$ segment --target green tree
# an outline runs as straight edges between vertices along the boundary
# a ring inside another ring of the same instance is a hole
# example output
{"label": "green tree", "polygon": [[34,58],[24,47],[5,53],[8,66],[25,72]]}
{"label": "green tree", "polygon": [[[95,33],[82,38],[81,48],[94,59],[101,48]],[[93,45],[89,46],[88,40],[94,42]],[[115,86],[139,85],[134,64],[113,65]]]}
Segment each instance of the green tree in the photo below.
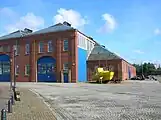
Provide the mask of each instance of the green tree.
{"label": "green tree", "polygon": [[137,75],[141,75],[143,70],[143,74],[146,75],[161,75],[161,67],[160,67],[157,69],[156,69],[154,64],[149,62],[150,63],[145,63],[141,65],[137,64],[133,64],[133,65],[136,69],[136,71]]}
{"label": "green tree", "polygon": [[149,69],[149,64],[145,63],[143,65],[143,73],[144,75],[148,75],[149,70],[148,67]]}

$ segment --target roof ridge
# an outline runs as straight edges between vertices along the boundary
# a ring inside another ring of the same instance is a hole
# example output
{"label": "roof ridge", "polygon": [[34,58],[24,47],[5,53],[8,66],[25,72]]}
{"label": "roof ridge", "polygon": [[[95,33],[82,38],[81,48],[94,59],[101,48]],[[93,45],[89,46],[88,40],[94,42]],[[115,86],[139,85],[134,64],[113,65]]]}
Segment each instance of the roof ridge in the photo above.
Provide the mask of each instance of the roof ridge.
{"label": "roof ridge", "polygon": [[44,28],[44,29],[57,26],[64,25],[61,23],[57,23],[57,24],[49,26],[49,27]]}
{"label": "roof ridge", "polygon": [[75,29],[73,27],[66,25],[62,23],[57,23],[57,24],[44,28],[34,32],[28,35],[40,34],[53,32],[64,31],[71,29]]}

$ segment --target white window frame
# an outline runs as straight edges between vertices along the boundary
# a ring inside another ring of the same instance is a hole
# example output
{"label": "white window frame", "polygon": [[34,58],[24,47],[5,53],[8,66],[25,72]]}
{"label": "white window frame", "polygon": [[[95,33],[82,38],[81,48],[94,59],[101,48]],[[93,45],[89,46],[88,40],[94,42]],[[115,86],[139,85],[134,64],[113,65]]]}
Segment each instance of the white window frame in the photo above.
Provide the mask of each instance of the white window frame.
{"label": "white window frame", "polygon": [[[48,52],[52,52],[53,51],[53,47],[51,39],[49,42],[48,40]],[[50,49],[50,47],[51,47],[51,48]]]}
{"label": "white window frame", "polygon": [[[40,41],[39,44],[39,53],[43,53],[44,51],[44,42]],[[41,49],[41,43],[43,45]],[[41,52],[41,50],[42,50],[42,51]]]}
{"label": "white window frame", "polygon": [[[28,65],[25,65],[25,74],[26,76],[30,75],[30,65],[26,64]],[[27,67],[29,67],[29,73],[27,73]]]}
{"label": "white window frame", "polygon": [[25,54],[30,54],[30,44],[28,42],[25,46]]}
{"label": "white window frame", "polygon": [[[63,65],[63,70],[69,70],[69,63],[67,62],[66,61]],[[66,65],[67,65],[67,66],[66,67]]]}
{"label": "white window frame", "polygon": [[19,75],[19,65],[16,65],[15,68],[15,75]]}

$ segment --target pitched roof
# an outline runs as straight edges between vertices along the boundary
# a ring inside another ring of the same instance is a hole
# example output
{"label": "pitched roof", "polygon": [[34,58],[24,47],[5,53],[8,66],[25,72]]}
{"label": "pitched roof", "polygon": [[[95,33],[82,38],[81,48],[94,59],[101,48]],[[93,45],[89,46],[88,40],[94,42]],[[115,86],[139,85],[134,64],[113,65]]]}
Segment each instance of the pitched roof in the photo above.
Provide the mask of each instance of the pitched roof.
{"label": "pitched roof", "polygon": [[45,33],[56,32],[69,30],[74,29],[74,28],[68,25],[60,23],[57,24],[52,26],[51,26],[47,28],[42,29],[34,32],[30,32],[30,30],[28,33],[25,31],[27,28],[23,31],[24,30],[19,30],[4,36],[0,37],[0,40],[3,40],[13,38],[18,38],[23,36],[32,35],[40,34]]}
{"label": "pitched roof", "polygon": [[23,31],[19,30],[17,31],[16,31],[7,35],[5,35],[1,37],[0,36],[0,40],[3,40],[13,38],[18,38],[24,36],[25,33]]}
{"label": "pitched roof", "polygon": [[32,33],[30,35],[40,34],[45,33],[56,32],[70,30],[75,28],[72,27],[67,25],[61,24],[63,23],[58,23],[58,24],[51,26],[50,27],[39,30]]}
{"label": "pitched roof", "polygon": [[109,50],[104,47],[100,45],[96,45],[93,49],[91,53],[88,58],[88,61],[93,60],[107,60],[118,59],[122,59],[122,58],[118,56],[114,53],[109,51]]}

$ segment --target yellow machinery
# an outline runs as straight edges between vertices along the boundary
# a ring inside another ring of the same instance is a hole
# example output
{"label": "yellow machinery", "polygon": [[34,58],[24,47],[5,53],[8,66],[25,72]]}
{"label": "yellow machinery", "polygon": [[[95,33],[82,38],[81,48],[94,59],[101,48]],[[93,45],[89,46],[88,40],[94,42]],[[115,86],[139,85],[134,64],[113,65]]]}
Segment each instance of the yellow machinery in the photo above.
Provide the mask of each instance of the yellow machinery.
{"label": "yellow machinery", "polygon": [[102,83],[106,83],[110,81],[112,81],[114,74],[114,72],[110,71],[104,71],[104,69],[102,68],[96,68],[96,72],[93,77],[92,79],[95,81],[96,81],[100,83],[101,82]]}

